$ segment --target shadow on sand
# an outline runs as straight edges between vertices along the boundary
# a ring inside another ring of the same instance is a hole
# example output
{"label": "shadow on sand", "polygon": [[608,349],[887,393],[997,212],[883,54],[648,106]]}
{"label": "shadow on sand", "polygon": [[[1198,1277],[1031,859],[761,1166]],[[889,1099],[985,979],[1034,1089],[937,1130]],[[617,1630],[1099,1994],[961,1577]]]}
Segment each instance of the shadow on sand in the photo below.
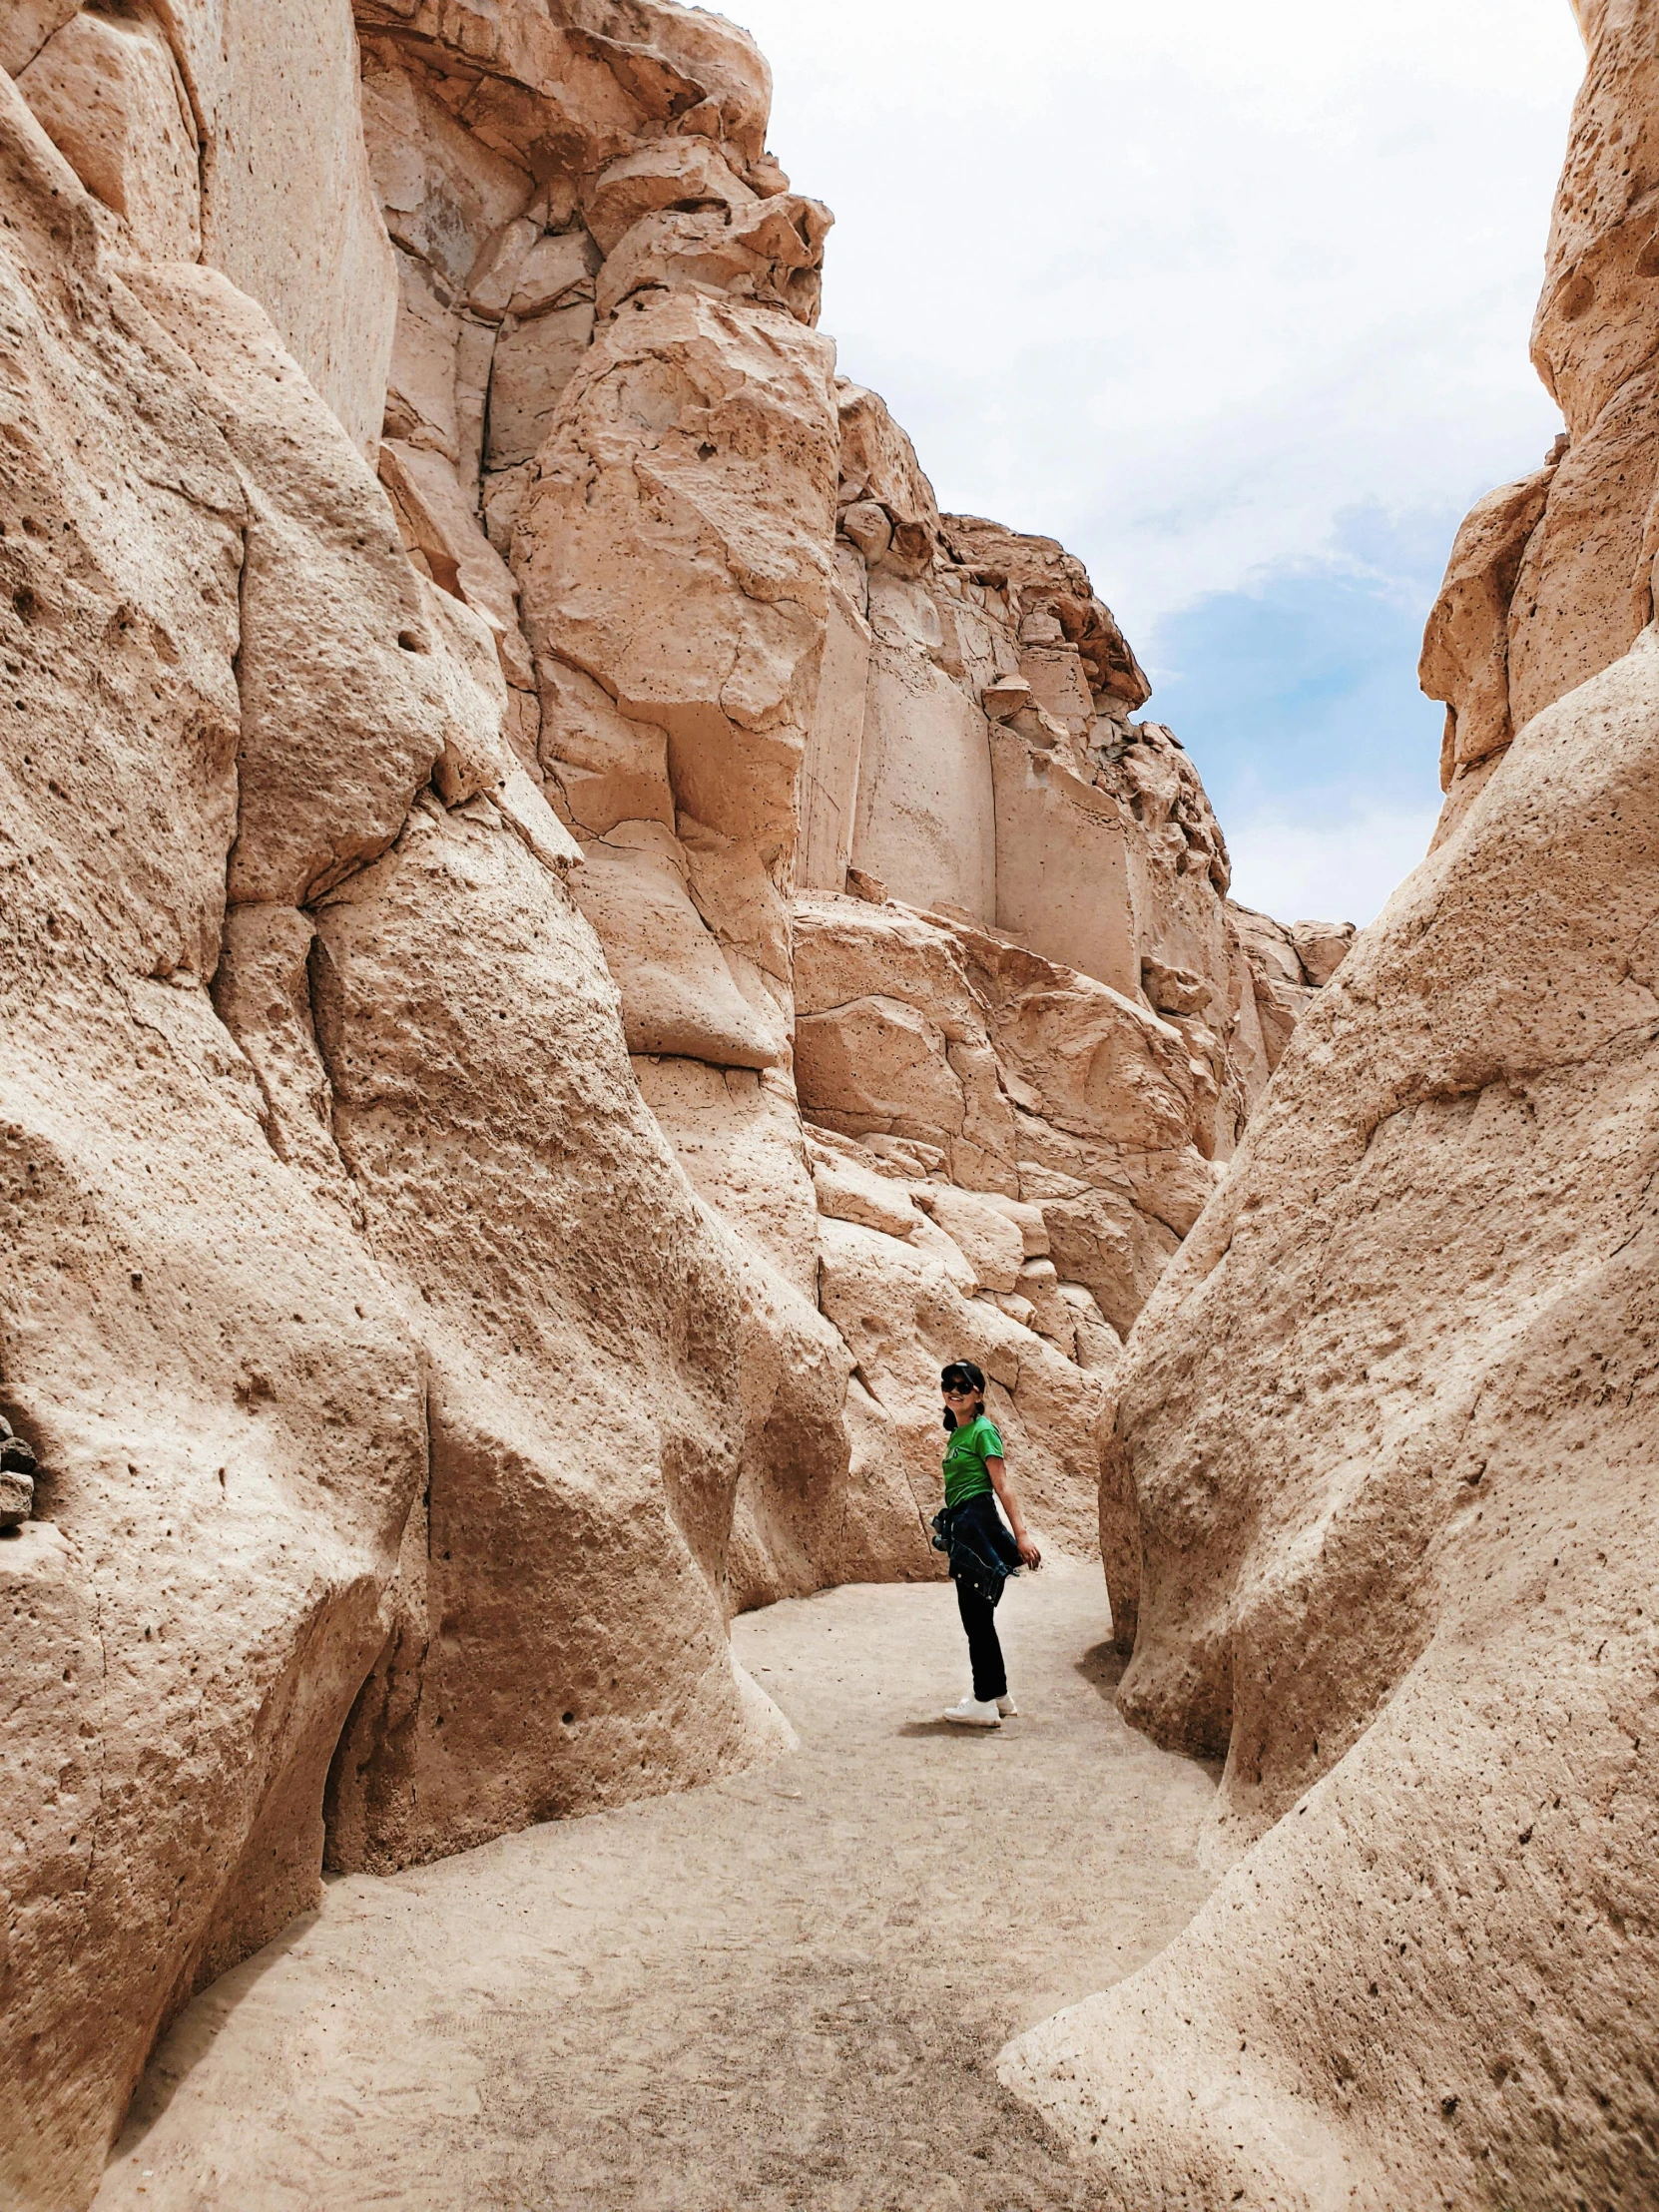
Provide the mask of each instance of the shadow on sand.
{"label": "shadow on sand", "polygon": [[1075,1663],[1075,1670],[1104,1702],[1113,1703],[1127,1663],[1112,1642],[1102,1642],[1089,1649]]}
{"label": "shadow on sand", "polygon": [[191,2004],[161,2039],[143,2077],[107,2163],[112,2164],[131,2155],[158,2122],[240,2004],[252,1993],[262,1979],[309,1934],[320,1916],[312,1910],[294,1919],[265,1947],[213,1983],[206,2000]]}

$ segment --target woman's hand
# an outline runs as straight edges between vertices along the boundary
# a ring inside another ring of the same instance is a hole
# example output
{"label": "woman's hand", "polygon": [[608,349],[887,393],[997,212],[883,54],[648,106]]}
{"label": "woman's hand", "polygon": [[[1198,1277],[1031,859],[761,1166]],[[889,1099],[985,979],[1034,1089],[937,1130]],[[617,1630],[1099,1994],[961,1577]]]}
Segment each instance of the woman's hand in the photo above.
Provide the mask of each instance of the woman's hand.
{"label": "woman's hand", "polygon": [[1016,1540],[1020,1559],[1023,1565],[1033,1570],[1038,1569],[1041,1564],[1041,1551],[1028,1535],[1022,1534]]}

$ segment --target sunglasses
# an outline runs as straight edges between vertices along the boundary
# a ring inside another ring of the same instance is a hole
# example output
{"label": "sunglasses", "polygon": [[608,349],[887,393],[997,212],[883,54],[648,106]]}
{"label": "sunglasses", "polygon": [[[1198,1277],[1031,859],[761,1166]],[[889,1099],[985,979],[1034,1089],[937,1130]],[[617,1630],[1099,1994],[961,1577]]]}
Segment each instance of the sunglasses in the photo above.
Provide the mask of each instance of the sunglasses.
{"label": "sunglasses", "polygon": [[944,1388],[941,1395],[948,1399],[970,1399],[978,1393],[971,1389]]}

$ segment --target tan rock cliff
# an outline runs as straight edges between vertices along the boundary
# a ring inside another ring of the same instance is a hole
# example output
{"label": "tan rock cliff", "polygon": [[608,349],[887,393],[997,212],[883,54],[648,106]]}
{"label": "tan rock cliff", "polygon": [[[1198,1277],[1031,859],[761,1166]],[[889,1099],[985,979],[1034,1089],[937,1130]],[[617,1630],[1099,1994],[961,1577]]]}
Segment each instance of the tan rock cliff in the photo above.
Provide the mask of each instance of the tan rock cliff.
{"label": "tan rock cliff", "polygon": [[815,327],[828,219],[765,151],[769,75],[744,33],[668,0],[302,2],[275,40],[252,0],[26,1],[0,25],[0,628],[7,681],[0,849],[6,1004],[0,1406],[40,1465],[32,1497],[4,1470],[0,1579],[13,1604],[3,1775],[0,2196],[54,2212],[84,2202],[154,2036],[186,1997],[314,1899],[321,1861],[374,1871],[460,1848],[534,1820],[697,1782],[776,1749],[786,1724],[730,1658],[731,1610],[839,1579],[932,1574],[941,1361],[979,1357],[1044,1537],[1079,1550],[1096,1539],[1098,1431],[1125,1335],[1208,1198],[1302,1006],[1348,941],[1230,908],[1225,847],[1195,771],[1168,730],[1133,720],[1146,680],[1080,565],[1053,542],[939,512],[907,439]]}
{"label": "tan rock cliff", "polygon": [[1450,698],[1447,814],[1437,848],[1366,934],[1297,1033],[1229,1180],[1160,1284],[1127,1362],[1104,1494],[1114,1615],[1135,1642],[1119,1703],[1162,1743],[1224,1760],[1216,1844],[1236,1864],[1191,1928],[1153,1966],[1012,2045],[1004,2073],[1099,2164],[1103,2203],[1310,2207],[1643,2205],[1659,2194],[1651,2054],[1659,2013],[1651,1877],[1659,1800],[1652,1759],[1659,1001],[1654,915],[1659,685],[1646,538],[1656,448],[1641,426],[1653,339],[1643,270],[1654,222],[1655,9],[1634,1],[1583,11],[1591,49],[1553,234],[1538,355],[1569,416],[1569,442],[1544,476],[1492,495],[1464,525],[1426,644],[1425,680]]}
{"label": "tan rock cliff", "polygon": [[1655,63],[1647,45],[1648,11],[1641,0],[1587,0],[1577,10],[1589,57],[1550,233],[1545,281],[1533,328],[1532,359],[1564,416],[1567,431],[1538,473],[1488,496],[1465,521],[1423,646],[1423,689],[1449,706],[1441,780],[1448,794],[1442,835],[1461,816],[1514,736],[1535,714],[1625,654],[1655,615],[1652,574],[1659,533],[1652,511],[1659,477],[1651,291],[1659,273],[1659,162],[1650,133]]}

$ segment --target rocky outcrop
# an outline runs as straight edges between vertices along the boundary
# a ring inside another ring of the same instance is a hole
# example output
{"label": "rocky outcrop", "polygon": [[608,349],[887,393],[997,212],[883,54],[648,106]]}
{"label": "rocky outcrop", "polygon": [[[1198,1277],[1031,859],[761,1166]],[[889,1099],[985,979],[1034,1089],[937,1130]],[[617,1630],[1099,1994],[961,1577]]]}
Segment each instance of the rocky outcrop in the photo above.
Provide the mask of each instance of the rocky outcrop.
{"label": "rocky outcrop", "polygon": [[352,25],[340,0],[296,0],[284,10],[282,39],[274,42],[260,0],[126,0],[117,8],[80,7],[79,0],[22,0],[0,32],[0,66],[11,74],[36,118],[98,201],[123,219],[123,241],[154,261],[204,261],[262,303],[282,342],[359,447],[371,453],[378,438],[396,302],[394,271],[362,147]]}
{"label": "rocky outcrop", "polygon": [[[1267,915],[1229,901],[1229,915],[1247,958],[1263,1052],[1269,1072],[1276,1069],[1305,1010],[1346,958],[1357,934],[1353,925],[1302,921],[1287,927]],[[1154,989],[1172,989],[1161,974],[1152,970],[1149,985]],[[1191,987],[1178,978],[1172,983],[1175,990]]]}
{"label": "rocky outcrop", "polygon": [[[5,822],[8,1054],[5,1081],[5,1403],[50,1472],[0,1567],[17,1625],[8,1680],[4,2193],[20,2205],[82,2202],[150,2039],[192,1984],[263,1940],[315,1892],[322,1781],[363,1660],[378,1646],[377,1604],[426,1461],[419,1348],[389,1284],[276,1155],[259,1079],[212,1005],[237,820],[243,587],[259,607],[253,541],[305,546],[325,572],[353,527],[334,502],[373,488],[361,458],[276,345],[247,367],[266,404],[239,454],[222,429],[220,393],[125,275],[125,237],[113,231],[7,80],[0,80],[0,186],[6,205],[5,648],[12,713]],[[382,774],[422,783],[447,730],[434,639],[387,518],[351,557],[390,712],[420,735]],[[291,469],[274,415],[310,465]],[[342,737],[342,770],[367,769]]]}
{"label": "rocky outcrop", "polygon": [[818,1306],[818,1218],[792,1078],[790,887],[800,767],[814,713],[833,581],[832,540],[839,443],[829,342],[813,329],[828,212],[795,195],[765,152],[766,66],[743,35],[693,11],[658,7],[599,23],[572,9],[560,26],[450,12],[361,9],[367,139],[403,285],[380,466],[414,562],[494,630],[511,745],[580,847],[573,892],[606,953],[636,1085],[708,1211],[710,1238],[740,1273],[744,1344],[737,1382],[745,1440],[713,1569],[734,1605],[857,1574],[931,1570],[894,1438],[874,1401],[847,1413],[853,1360]]}
{"label": "rocky outcrop", "polygon": [[1566,430],[1538,473],[1488,496],[1464,522],[1424,641],[1422,688],[1449,708],[1441,781],[1448,794],[1441,834],[1455,826],[1518,731],[1546,707],[1624,655],[1654,618],[1653,569],[1659,535],[1652,511],[1659,479],[1654,352],[1648,296],[1659,268],[1659,168],[1645,133],[1632,123],[1654,103],[1643,5],[1586,0],[1578,9],[1590,55],[1550,234],[1545,282],[1531,336],[1534,364],[1565,418]]}
{"label": "rocky outcrop", "polygon": [[26,1],[0,26],[5,733],[0,1352],[0,1577],[17,1622],[5,1741],[0,2195],[30,2208],[81,2204],[156,2032],[187,1996],[312,1901],[320,1870],[399,1867],[547,1817],[701,1781],[775,1750],[785,1724],[730,1657],[731,1610],[838,1580],[934,1573],[938,1365],[979,1358],[1044,1539],[1080,1551],[1096,1541],[1098,1436],[1125,1337],[1205,1203],[1303,1003],[1347,945],[1230,907],[1226,849],[1198,778],[1080,564],[1055,543],[939,511],[909,441],[815,328],[829,213],[795,192],[765,147],[768,71],[745,33],[671,0],[302,0],[276,46],[251,0]]}
{"label": "rocky outcrop", "polygon": [[[502,739],[505,688],[489,627],[411,568],[375,478],[254,301],[203,264],[144,259],[129,225],[88,193],[9,80],[0,80],[8,445],[0,512],[9,700],[6,832],[4,1405],[48,1470],[0,1568],[15,1618],[6,1734],[5,2197],[21,2205],[83,2202],[151,2040],[190,1989],[263,1942],[316,1895],[326,1780],[342,1838],[408,1856],[574,1804],[680,1782],[770,1748],[780,1724],[730,1662],[722,1562],[745,1453],[743,1262],[714,1233],[633,1080],[604,955],[565,885],[579,850]],[[532,1618],[545,1624],[533,1699],[482,1651],[524,1647]]]}
{"label": "rocky outcrop", "polygon": [[[760,1366],[794,1372],[809,1341],[825,1384],[792,1417],[815,1430],[745,1479],[732,1589],[746,1603],[853,1572],[929,1570],[913,1506],[933,1485],[892,1393],[871,1390],[825,1300],[823,1177],[801,1119],[858,1142],[877,1125],[836,1126],[832,1061],[863,1048],[836,1007],[798,1007],[800,935],[823,927],[811,900],[857,882],[950,930],[963,920],[1019,941],[1131,1002],[1117,1029],[1180,1064],[1193,1099],[1189,1193],[1229,1151],[1289,1029],[1268,968],[1245,948],[1226,902],[1226,850],[1196,775],[1170,732],[1131,720],[1146,680],[1080,564],[1055,543],[940,513],[911,445],[875,395],[834,376],[832,350],[814,328],[828,212],[795,194],[764,148],[765,67],[736,34],[722,34],[718,99],[648,98],[628,72],[552,146],[549,103],[591,28],[486,30],[467,15],[361,9],[367,142],[403,277],[381,470],[414,562],[495,628],[514,745],[584,851],[574,892],[605,946],[638,1079],[691,1180],[749,1257]],[[967,1031],[933,1022],[925,993],[895,1016],[952,1132],[930,1129],[923,1177],[982,1195],[1018,1196],[1017,1152],[980,1144],[977,1123],[1012,1126],[996,1057],[983,1042],[967,1093],[958,1070]],[[881,1436],[879,1493],[909,1503],[881,1547],[837,1551],[836,1514],[765,1494],[808,1456],[837,1495]],[[1124,1198],[1129,1258],[1080,1245],[1125,1330],[1174,1244],[1166,1222]],[[1074,1387],[1052,1449],[1081,1475],[1100,1391]],[[958,1248],[950,1263],[971,1300],[1022,1295],[980,1282]],[[903,1393],[912,1409],[938,1350],[929,1336]],[[1094,1511],[1079,1488],[1051,1524],[1078,1531]],[[661,9],[649,21],[672,45],[693,19]],[[908,1245],[867,1254],[909,1282]],[[945,1305],[934,1337],[985,1326]],[[1076,1350],[1054,1277],[1053,1342]],[[1086,1330],[1105,1326],[1089,1283],[1077,1279]],[[843,929],[871,926],[868,907],[850,905]]]}
{"label": "rocky outcrop", "polygon": [[1148,1969],[1014,2044],[1004,2072],[1101,2165],[1103,2202],[1365,2208],[1647,2203],[1658,2189],[1650,2054],[1659,2007],[1651,1936],[1653,1623],[1659,1028],[1653,906],[1659,663],[1640,549],[1652,451],[1626,442],[1651,340],[1636,281],[1650,226],[1654,13],[1647,5],[1590,10],[1591,57],[1557,217],[1539,346],[1573,429],[1552,475],[1486,500],[1461,532],[1426,654],[1453,697],[1452,779],[1442,839],[1306,1015],[1222,1191],[1162,1280],[1126,1364],[1106,1488],[1114,1617],[1138,1628],[1119,1703],[1163,1744],[1224,1761],[1215,1844],[1233,1868],[1188,1933]]}

